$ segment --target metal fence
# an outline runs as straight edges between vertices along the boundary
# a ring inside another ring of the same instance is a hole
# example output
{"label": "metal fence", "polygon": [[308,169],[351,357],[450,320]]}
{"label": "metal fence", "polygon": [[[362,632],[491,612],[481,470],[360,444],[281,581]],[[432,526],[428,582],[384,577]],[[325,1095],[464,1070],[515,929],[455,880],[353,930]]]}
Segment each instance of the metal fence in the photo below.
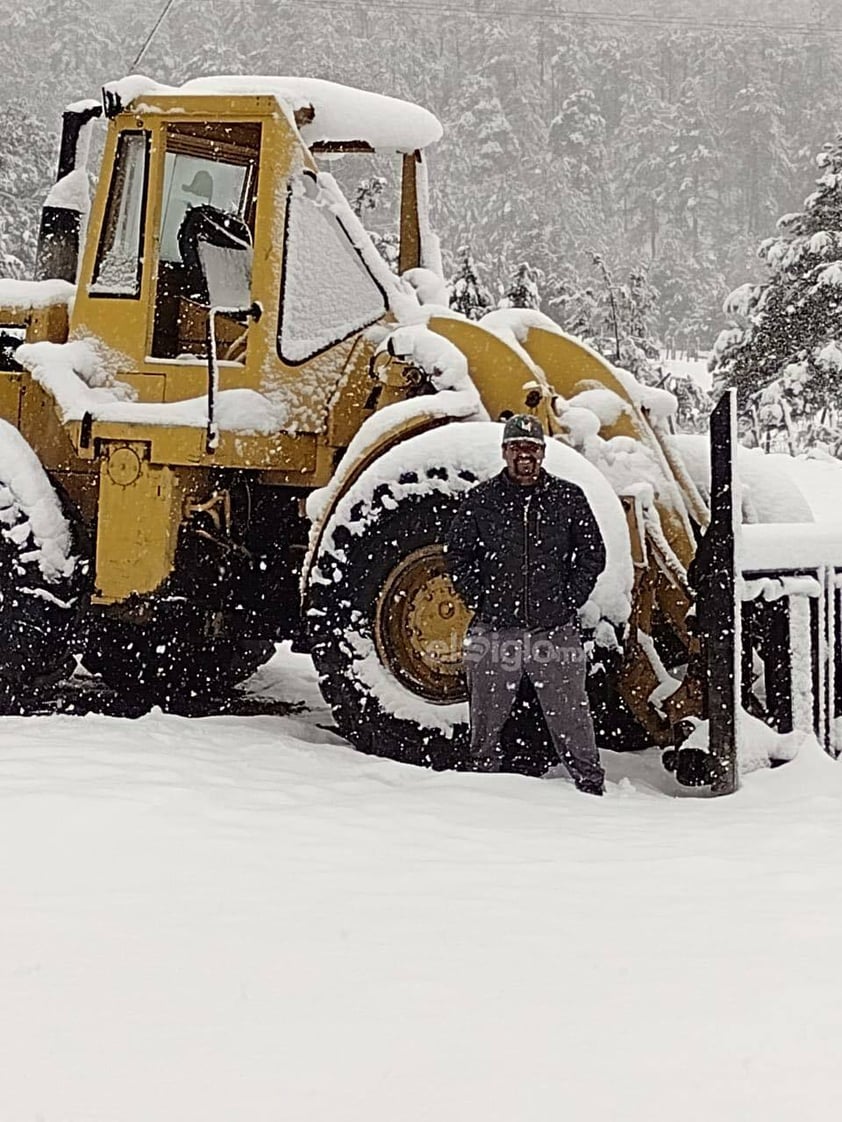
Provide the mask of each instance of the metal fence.
{"label": "metal fence", "polygon": [[[811,524],[782,524],[774,526],[743,526],[742,531],[742,704],[749,711],[761,704],[766,720],[780,731],[813,731],[826,751],[836,758],[842,751],[842,557],[842,526],[833,536],[826,528]],[[790,562],[784,563],[779,551],[790,554]]]}

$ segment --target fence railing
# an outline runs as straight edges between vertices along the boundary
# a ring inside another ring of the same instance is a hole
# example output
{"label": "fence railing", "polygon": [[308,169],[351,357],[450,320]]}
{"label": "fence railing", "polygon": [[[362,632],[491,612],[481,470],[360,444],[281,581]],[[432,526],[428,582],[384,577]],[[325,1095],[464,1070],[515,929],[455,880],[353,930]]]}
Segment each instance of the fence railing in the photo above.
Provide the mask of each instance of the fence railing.
{"label": "fence railing", "polygon": [[780,731],[813,731],[826,751],[836,758],[842,751],[842,550],[842,529],[818,524],[743,525],[742,531],[741,567],[743,576],[742,605],[743,656],[743,705],[747,708],[761,699],[769,722]]}

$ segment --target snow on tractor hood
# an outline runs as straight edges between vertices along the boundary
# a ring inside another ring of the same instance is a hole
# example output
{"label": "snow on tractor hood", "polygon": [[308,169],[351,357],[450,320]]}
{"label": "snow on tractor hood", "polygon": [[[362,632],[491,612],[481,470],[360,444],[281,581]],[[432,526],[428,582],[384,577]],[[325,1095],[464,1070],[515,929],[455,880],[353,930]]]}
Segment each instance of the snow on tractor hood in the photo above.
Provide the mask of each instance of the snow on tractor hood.
{"label": "snow on tractor hood", "polygon": [[0,308],[16,311],[25,311],[43,309],[56,306],[71,306],[76,290],[75,285],[62,280],[53,279],[40,281],[23,280],[0,278]]}
{"label": "snow on tractor hood", "polygon": [[[134,388],[116,378],[116,370],[130,368],[130,363],[105,347],[99,340],[91,337],[60,344],[47,341],[20,345],[15,356],[21,364],[54,400],[63,423],[82,420],[87,415],[94,421],[154,426],[206,428],[208,416],[208,395],[171,402],[137,402]],[[275,398],[247,388],[233,388],[218,392],[216,399],[216,413],[220,429],[242,435],[271,435],[283,431],[288,419],[285,405]]]}
{"label": "snow on tractor hood", "polygon": [[160,95],[197,96],[230,96],[267,95],[275,97],[291,122],[302,121],[302,114],[311,118],[298,125],[302,138],[308,146],[321,143],[363,142],[378,150],[395,150],[406,153],[422,149],[439,140],[443,132],[441,124],[431,112],[411,102],[315,78],[232,75],[192,79],[180,87],[164,85],[142,75],[134,75],[103,86],[103,97],[107,115],[112,116],[144,97]]}

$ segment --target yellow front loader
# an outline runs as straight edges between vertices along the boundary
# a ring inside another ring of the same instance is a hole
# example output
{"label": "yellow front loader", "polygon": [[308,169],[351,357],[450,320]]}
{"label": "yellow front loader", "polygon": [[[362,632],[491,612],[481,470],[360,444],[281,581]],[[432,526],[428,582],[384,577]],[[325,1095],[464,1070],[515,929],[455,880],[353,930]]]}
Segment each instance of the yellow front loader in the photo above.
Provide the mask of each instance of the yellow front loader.
{"label": "yellow front loader", "polygon": [[[253,671],[281,637],[308,645],[339,728],[360,748],[408,761],[455,767],[464,757],[466,711],[460,647],[468,617],[443,572],[441,537],[466,488],[499,468],[499,421],[514,411],[534,412],[552,437],[547,466],[583,483],[610,541],[609,573],[581,620],[593,642],[593,694],[602,743],[616,747],[671,743],[677,721],[703,704],[692,667],[687,568],[709,514],[657,417],[665,402],[536,313],[494,313],[478,325],[446,309],[437,244],[428,222],[426,148],[441,134],[436,118],[417,106],[311,79],[205,78],[175,89],[135,76],[104,89],[107,136],[91,204],[82,159],[100,111],[90,102],[67,111],[58,181],[45,205],[35,282],[0,281],[0,360],[2,575],[0,679],[10,703],[64,672],[74,652],[112,687],[173,705],[224,690]],[[386,265],[328,169],[374,151],[394,154],[400,172],[398,272]]]}

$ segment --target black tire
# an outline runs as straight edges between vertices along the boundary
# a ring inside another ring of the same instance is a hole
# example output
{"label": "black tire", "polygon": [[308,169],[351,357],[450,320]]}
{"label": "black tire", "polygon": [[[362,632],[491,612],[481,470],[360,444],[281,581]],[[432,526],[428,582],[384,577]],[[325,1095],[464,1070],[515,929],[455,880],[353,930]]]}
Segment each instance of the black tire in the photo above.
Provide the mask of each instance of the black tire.
{"label": "black tire", "polygon": [[[403,463],[408,466],[394,484],[379,481],[368,493],[362,485],[353,493],[365,496],[328,523],[308,581],[305,615],[312,655],[323,695],[331,707],[339,732],[361,751],[409,763],[441,769],[470,767],[467,721],[455,722],[449,735],[435,727],[437,706],[418,695],[412,703],[424,719],[416,719],[392,711],[363,669],[376,656],[378,672],[401,686],[400,676],[383,659],[383,644],[375,642],[378,625],[377,602],[393,573],[410,555],[441,542],[464,494],[477,480],[473,474],[424,458],[423,447],[418,454],[408,449]],[[501,737],[502,769],[538,776],[559,761],[530,685],[524,682]],[[593,660],[588,686],[599,747],[619,750],[642,747],[641,731],[616,689],[616,667],[603,651]]]}
{"label": "black tire", "polygon": [[[428,706],[432,724],[398,715],[382,702],[362,671],[361,649],[375,650],[376,606],[383,587],[403,560],[415,552],[442,542],[464,491],[477,480],[471,473],[452,474],[455,484],[452,494],[440,489],[406,494],[406,485],[420,482],[416,472],[406,472],[394,487],[381,482],[367,500],[359,503],[352,509],[350,521],[364,527],[358,534],[342,524],[328,529],[324,540],[330,542],[316,557],[309,582],[305,614],[311,651],[323,695],[330,706],[339,731],[359,750],[398,761],[440,769],[465,767],[467,762],[468,722],[456,722],[450,736],[435,726],[437,705],[417,694],[417,707]],[[426,473],[441,487],[451,476],[447,466],[427,467]],[[379,658],[380,671],[399,688],[407,688]]]}
{"label": "black tire", "polygon": [[26,512],[13,502],[0,510],[2,525],[0,533],[0,709],[5,712],[19,712],[74,669],[73,653],[79,649],[82,618],[88,606],[90,587],[90,568],[87,558],[81,555],[79,533],[74,534],[75,542],[64,572],[46,576],[38,559],[39,550]]}
{"label": "black tire", "polygon": [[88,671],[101,677],[105,684],[126,699],[143,705],[158,704],[165,708],[186,711],[227,695],[238,683],[248,678],[273,655],[275,643],[265,640],[249,640],[237,638],[206,638],[195,620],[186,620],[182,615],[156,618],[142,625],[101,614],[90,622],[83,662]]}

